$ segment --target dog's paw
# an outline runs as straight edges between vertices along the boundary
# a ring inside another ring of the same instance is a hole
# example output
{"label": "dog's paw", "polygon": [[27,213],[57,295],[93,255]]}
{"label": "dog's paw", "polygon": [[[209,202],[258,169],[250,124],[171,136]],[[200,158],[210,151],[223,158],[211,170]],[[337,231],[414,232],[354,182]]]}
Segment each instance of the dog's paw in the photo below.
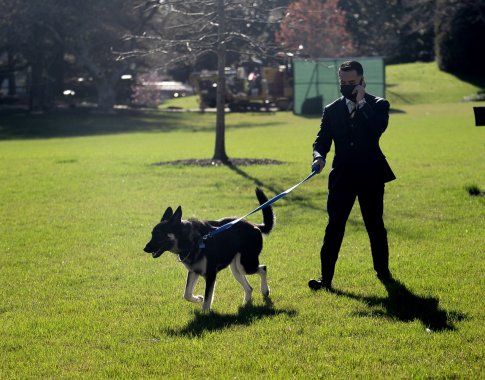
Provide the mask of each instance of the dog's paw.
{"label": "dog's paw", "polygon": [[211,306],[212,305],[208,302],[204,302],[202,306],[201,313],[205,315],[212,313]]}
{"label": "dog's paw", "polygon": [[248,299],[244,299],[243,304],[243,306],[250,306],[254,303],[253,302],[252,298]]}
{"label": "dog's paw", "polygon": [[188,295],[184,297],[187,301],[195,303],[200,303],[204,301],[204,297],[200,295],[195,296],[191,295]]}

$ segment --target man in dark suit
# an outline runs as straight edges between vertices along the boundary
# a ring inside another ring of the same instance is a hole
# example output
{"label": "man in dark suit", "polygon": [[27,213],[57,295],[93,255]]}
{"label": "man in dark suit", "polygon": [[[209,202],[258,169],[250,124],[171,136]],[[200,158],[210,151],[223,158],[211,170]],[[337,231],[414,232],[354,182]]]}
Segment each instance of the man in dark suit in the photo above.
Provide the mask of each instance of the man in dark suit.
{"label": "man in dark suit", "polygon": [[388,263],[389,259],[387,235],[383,220],[384,183],[396,179],[379,146],[379,138],[387,128],[389,116],[389,103],[384,99],[365,93],[365,84],[362,65],[356,61],[347,61],[341,65],[339,71],[340,89],[343,96],[324,108],[319,132],[313,146],[313,162],[312,169],[320,172],[325,165],[327,155],[333,140],[335,153],[328,181],[329,192],[327,201],[328,221],[320,254],[322,278],[310,280],[308,285],[312,290],[330,289],[336,263],[343,238],[346,223],[356,198],[359,202],[363,218],[370,240],[374,268],[378,277],[382,282],[391,279]]}

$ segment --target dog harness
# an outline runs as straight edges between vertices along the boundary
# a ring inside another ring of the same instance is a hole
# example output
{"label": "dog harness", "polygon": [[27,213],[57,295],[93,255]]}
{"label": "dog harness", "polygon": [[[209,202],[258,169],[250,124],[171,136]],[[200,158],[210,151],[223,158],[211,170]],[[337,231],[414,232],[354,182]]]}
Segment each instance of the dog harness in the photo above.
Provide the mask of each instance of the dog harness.
{"label": "dog harness", "polygon": [[205,248],[205,241],[230,228],[242,220],[258,211],[263,209],[269,206],[285,196],[298,187],[310,179],[314,176],[319,173],[316,167],[312,166],[312,172],[308,176],[298,183],[290,188],[277,195],[250,212],[243,216],[235,220],[225,224],[210,232],[201,238],[199,244],[199,248]]}

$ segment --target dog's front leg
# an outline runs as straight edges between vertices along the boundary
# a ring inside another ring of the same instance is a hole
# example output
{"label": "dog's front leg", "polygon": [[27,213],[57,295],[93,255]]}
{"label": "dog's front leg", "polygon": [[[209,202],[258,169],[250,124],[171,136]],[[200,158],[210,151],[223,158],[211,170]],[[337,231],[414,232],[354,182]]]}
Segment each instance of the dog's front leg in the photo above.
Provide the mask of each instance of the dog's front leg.
{"label": "dog's front leg", "polygon": [[199,276],[198,274],[192,271],[189,271],[187,276],[186,289],[185,287],[184,298],[188,301],[198,303],[202,302],[204,299],[204,297],[199,295],[195,296],[193,294],[194,289],[197,283]]}
{"label": "dog's front leg", "polygon": [[216,281],[216,273],[207,273],[205,277],[206,282],[205,297],[202,309],[203,309],[203,312],[207,313],[210,311],[213,299],[213,297]]}

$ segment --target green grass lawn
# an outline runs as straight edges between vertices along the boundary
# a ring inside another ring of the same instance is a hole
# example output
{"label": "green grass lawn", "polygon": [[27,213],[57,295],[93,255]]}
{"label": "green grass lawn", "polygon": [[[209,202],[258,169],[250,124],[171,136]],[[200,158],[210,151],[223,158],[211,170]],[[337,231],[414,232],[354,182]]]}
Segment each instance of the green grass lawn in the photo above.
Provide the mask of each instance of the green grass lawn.
{"label": "green grass lawn", "polygon": [[386,66],[386,97],[393,105],[400,104],[432,104],[461,102],[465,97],[474,95],[485,86],[484,78],[474,78],[474,84],[457,79],[454,75],[438,70],[436,62],[429,62],[427,63],[412,63]]}
{"label": "green grass lawn", "polygon": [[[485,90],[485,80],[482,78],[468,78],[469,82],[458,79],[454,75],[440,71],[435,62],[412,63],[392,65],[387,65],[385,74],[386,82],[386,97],[394,107],[401,104],[429,104],[454,103],[463,101],[465,97],[477,95],[478,90]],[[198,96],[189,96],[181,98],[167,100],[159,107],[162,109],[173,107],[185,109],[198,109]]]}
{"label": "green grass lawn", "polygon": [[[184,217],[217,218],[229,215],[241,216],[258,205],[253,191],[257,184],[271,197],[293,185],[310,172],[311,146],[318,129],[319,119],[297,117],[289,113],[227,114],[226,146],[230,157],[267,158],[283,161],[283,166],[203,167],[152,165],[163,161],[212,157],[214,140],[214,115],[153,113],[112,116],[63,114],[3,117],[0,121],[0,378],[462,378],[484,378],[484,309],[485,198],[469,196],[466,186],[485,188],[485,129],[474,127],[472,107],[478,103],[451,103],[399,105],[380,144],[399,179],[386,186],[386,220],[391,252],[391,270],[402,285],[388,290],[374,277],[368,240],[357,204],[350,217],[334,280],[336,293],[311,293],[306,281],[318,275],[320,246],[326,221],[325,202],[328,169],[275,204],[276,228],[266,240],[261,259],[268,267],[272,306],[255,291],[253,305],[242,309],[243,291],[227,269],[219,274],[212,314],[202,315],[199,306],[183,300],[186,271],[173,254],[167,252],[156,261],[142,251],[153,227],[167,206],[183,205]],[[202,279],[195,290],[200,294],[205,286]],[[259,278],[249,278],[256,291]],[[259,222],[260,212],[249,218]]]}

